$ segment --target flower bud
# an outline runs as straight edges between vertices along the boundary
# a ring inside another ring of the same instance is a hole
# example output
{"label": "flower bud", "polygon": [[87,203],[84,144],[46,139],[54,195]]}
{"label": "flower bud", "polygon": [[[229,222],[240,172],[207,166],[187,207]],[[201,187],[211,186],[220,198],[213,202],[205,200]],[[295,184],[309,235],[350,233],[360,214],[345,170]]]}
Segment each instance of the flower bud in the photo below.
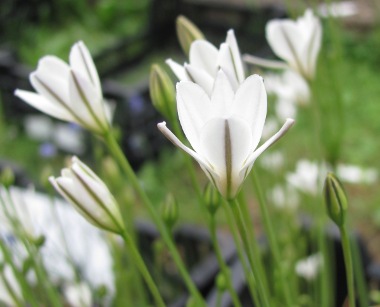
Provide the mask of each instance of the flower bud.
{"label": "flower bud", "polygon": [[203,197],[204,198],[204,202],[210,214],[213,215],[215,214],[220,206],[221,202],[221,196],[217,189],[210,183],[209,182],[206,186]]}
{"label": "flower bud", "polygon": [[328,173],[325,180],[324,186],[324,190],[325,202],[327,207],[327,211],[330,218],[336,223],[338,227],[342,227],[344,225],[347,208],[347,198],[343,186],[338,179],[333,173]]}
{"label": "flower bud", "polygon": [[3,186],[7,188],[14,184],[15,178],[15,176],[11,168],[9,167],[7,167],[3,169],[0,174],[0,182]]}
{"label": "flower bud", "polygon": [[125,227],[116,201],[104,183],[94,172],[77,158],[73,157],[69,168],[63,169],[61,177],[55,178],[50,176],[49,180],[57,191],[69,202],[73,204],[75,209],[91,223],[99,228],[120,234],[124,232]]}
{"label": "flower bud", "polygon": [[228,278],[226,275],[221,272],[219,272],[216,278],[216,285],[218,289],[220,292],[224,292],[227,288],[227,282],[226,278]]}
{"label": "flower bud", "polygon": [[163,203],[161,207],[161,216],[163,220],[169,229],[173,229],[172,228],[178,219],[178,206],[177,202],[173,196],[172,194],[168,194],[168,195]]}
{"label": "flower bud", "polygon": [[150,95],[153,105],[156,109],[159,112],[165,117],[170,120],[174,120],[176,112],[176,104],[175,89],[172,81],[167,73],[158,64],[154,64],[151,68],[150,77]]}
{"label": "flower bud", "polygon": [[176,22],[176,26],[177,36],[182,49],[186,55],[189,55],[190,47],[193,41],[201,39],[205,39],[204,35],[203,34],[197,26],[184,16],[178,16]]}

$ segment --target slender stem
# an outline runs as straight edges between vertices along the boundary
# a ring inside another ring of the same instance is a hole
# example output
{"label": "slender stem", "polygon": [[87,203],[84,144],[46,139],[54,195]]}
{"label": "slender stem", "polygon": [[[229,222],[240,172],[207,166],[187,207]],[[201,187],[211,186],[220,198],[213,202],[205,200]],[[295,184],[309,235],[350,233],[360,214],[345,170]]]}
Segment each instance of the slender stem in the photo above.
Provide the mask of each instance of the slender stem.
{"label": "slender stem", "polygon": [[133,187],[139,196],[142,202],[149,212],[164,241],[167,246],[174,261],[191,295],[199,304],[204,305],[204,301],[199,291],[192,280],[180,256],[170,235],[163,222],[160,218],[153,205],[142,188],[137,177],[116,141],[111,132],[104,135],[104,139],[109,149],[129,179]]}
{"label": "slender stem", "polygon": [[244,222],[244,218],[241,210],[240,209],[240,205],[236,199],[234,200],[230,200],[229,203],[232,209],[233,214],[245,249],[247,254],[249,263],[256,282],[256,287],[257,285],[259,295],[261,298],[262,304],[258,306],[271,306],[269,302],[269,295],[263,285],[260,273],[257,269],[256,263],[260,260],[255,258],[250,241],[247,234],[247,228]]}
{"label": "slender stem", "polygon": [[355,301],[354,282],[354,276],[353,267],[352,256],[350,246],[350,239],[345,225],[341,226],[343,227],[339,227],[341,236],[341,240],[343,252],[345,263],[346,273],[347,285],[349,300],[349,306],[351,307],[355,307],[356,303]]}
{"label": "slender stem", "polygon": [[251,176],[256,194],[258,199],[261,215],[263,219],[265,230],[268,237],[270,248],[273,254],[273,258],[276,266],[279,272],[279,283],[285,302],[287,306],[294,306],[294,303],[292,302],[291,293],[288,283],[286,280],[285,273],[282,265],[282,261],[279,250],[279,245],[277,239],[275,235],[267,207],[267,205],[260,186],[256,173],[253,171]]}
{"label": "slender stem", "polygon": [[211,214],[210,219],[210,227],[211,237],[214,248],[214,250],[216,254],[217,260],[221,269],[221,271],[225,277],[227,285],[227,288],[231,296],[233,303],[235,307],[241,307],[241,304],[238,297],[236,292],[232,284],[229,272],[229,270],[224,260],[220,247],[217,237],[216,229],[215,216]]}
{"label": "slender stem", "polygon": [[165,304],[160,293],[147,268],[144,261],[141,256],[137,248],[134,243],[133,239],[125,232],[122,235],[123,239],[126,244],[128,249],[132,256],[146,283],[157,305],[157,306],[161,306],[163,307],[166,305]]}
{"label": "slender stem", "polygon": [[236,231],[236,226],[232,218],[233,216],[232,210],[227,201],[223,201],[222,203],[224,207],[225,211],[225,215],[236,246],[238,256],[242,266],[251,296],[256,305],[259,306],[260,302],[259,297],[257,291],[256,283],[252,274],[250,274],[250,270],[245,258],[244,252],[239,239],[239,235],[237,229]]}

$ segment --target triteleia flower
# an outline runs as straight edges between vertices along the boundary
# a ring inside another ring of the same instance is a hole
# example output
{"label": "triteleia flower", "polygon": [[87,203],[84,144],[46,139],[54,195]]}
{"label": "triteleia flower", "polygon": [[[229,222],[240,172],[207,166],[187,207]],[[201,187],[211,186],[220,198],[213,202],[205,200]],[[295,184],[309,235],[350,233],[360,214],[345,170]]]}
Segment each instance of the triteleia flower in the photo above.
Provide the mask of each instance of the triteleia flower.
{"label": "triteleia flower", "polygon": [[226,41],[220,45],[219,49],[206,40],[196,40],[191,45],[189,55],[189,63],[185,63],[183,66],[170,59],[166,61],[178,79],[182,81],[186,80],[194,82],[201,86],[210,97],[219,68],[223,70],[232,86],[234,92],[245,79],[245,75],[244,68],[239,49],[233,30],[229,30],[227,33]]}
{"label": "triteleia flower", "polygon": [[267,110],[267,97],[262,78],[257,75],[250,76],[241,84],[235,94],[226,74],[221,69],[217,76],[211,97],[210,98],[200,86],[192,82],[182,81],[177,84],[177,103],[179,119],[184,132],[193,149],[187,147],[167,128],[165,122],[159,123],[158,128],[170,141],[190,155],[196,160],[209,178],[225,198],[230,199],[235,197],[242,183],[250,171],[255,161],[260,154],[282,136],[292,125],[294,121],[289,118],[280,130],[257,149],[263,129]]}
{"label": "triteleia flower", "polygon": [[102,134],[109,130],[110,123],[110,111],[104,102],[99,78],[94,64],[90,54],[83,42],[78,42],[72,47],[69,58],[69,65],[60,59],[54,56],[46,56],[41,59],[38,64],[37,70],[31,73],[30,77],[30,81],[37,93],[17,89],[14,94],[37,109],[49,115],[62,120],[76,123],[97,134]]}
{"label": "triteleia flower", "polygon": [[105,230],[121,234],[124,230],[124,224],[116,201],[104,183],[94,172],[77,158],[73,157],[71,162],[71,166],[62,170],[61,177],[55,178],[50,176],[49,180],[57,191],[68,201],[73,204],[75,209],[91,223],[96,226]]}
{"label": "triteleia flower", "polygon": [[312,80],[315,74],[315,70],[318,54],[321,47],[322,33],[322,27],[319,19],[313,15],[312,10],[307,9],[304,15],[295,21],[288,19],[276,19],[268,22],[266,28],[266,37],[269,44],[275,54],[285,62],[262,59],[255,56],[247,55],[243,57],[244,61],[257,65],[270,68],[288,69],[289,67],[301,75],[308,80]]}
{"label": "triteleia flower", "polygon": [[266,27],[266,37],[274,53],[288,63],[291,68],[298,72],[307,79],[312,79],[314,76],[317,57],[321,46],[322,30],[320,20],[314,16],[311,9],[307,9],[304,15],[295,21],[287,19],[285,20],[273,20],[269,21]]}

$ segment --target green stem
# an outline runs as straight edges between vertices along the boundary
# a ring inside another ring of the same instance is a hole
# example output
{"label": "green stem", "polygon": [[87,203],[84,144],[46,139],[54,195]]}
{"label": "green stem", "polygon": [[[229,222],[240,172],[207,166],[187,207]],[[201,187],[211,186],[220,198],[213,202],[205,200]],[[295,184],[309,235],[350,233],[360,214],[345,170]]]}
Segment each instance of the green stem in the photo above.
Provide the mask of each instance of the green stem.
{"label": "green stem", "polygon": [[122,236],[127,247],[132,256],[134,261],[143,277],[155,301],[157,306],[161,306],[163,307],[166,305],[165,304],[160,293],[147,268],[144,261],[141,256],[137,248],[134,243],[133,239],[125,232],[122,235]]}
{"label": "green stem", "polygon": [[350,245],[350,239],[345,225],[344,225],[340,227],[339,226],[341,236],[341,240],[343,252],[345,263],[346,273],[347,285],[349,300],[349,306],[351,307],[355,307],[356,303],[355,300],[354,281],[354,277],[353,266],[351,250]]}
{"label": "green stem", "polygon": [[171,255],[192,297],[198,301],[202,306],[205,305],[202,297],[191,278],[180,256],[170,235],[163,222],[160,218],[153,205],[142,188],[137,177],[116,141],[111,132],[104,135],[104,139],[109,149],[129,179],[133,187],[139,196],[142,202],[148,210],[150,215],[153,220],[170,252]]}
{"label": "green stem", "polygon": [[249,263],[256,282],[256,287],[257,285],[259,295],[261,298],[262,304],[258,306],[270,306],[269,299],[270,295],[266,291],[263,285],[260,273],[257,269],[256,263],[261,260],[255,258],[250,241],[247,234],[247,228],[244,222],[244,218],[241,210],[239,202],[235,199],[236,200],[229,200],[229,204],[232,209],[233,214],[235,219],[235,224],[236,222],[245,249],[247,254]]}
{"label": "green stem", "polygon": [[216,229],[215,216],[211,214],[210,219],[210,229],[211,237],[214,248],[214,250],[216,254],[217,260],[221,269],[221,271],[225,277],[227,285],[227,288],[231,296],[233,303],[235,307],[241,307],[241,303],[240,302],[237,294],[232,284],[229,272],[229,270],[224,260],[220,247],[217,237]]}
{"label": "green stem", "polygon": [[267,205],[264,197],[257,177],[256,172],[252,172],[251,178],[252,178],[254,189],[258,199],[261,215],[263,219],[265,230],[268,237],[269,245],[273,255],[275,266],[278,270],[279,274],[279,283],[285,302],[287,306],[295,306],[291,297],[291,292],[288,284],[286,280],[284,269],[283,269],[281,256],[279,250],[279,245],[277,239],[275,235],[269,214]]}
{"label": "green stem", "polygon": [[255,281],[253,276],[250,272],[248,264],[247,264],[245,255],[239,239],[239,235],[236,229],[235,224],[232,218],[233,216],[232,210],[227,201],[222,201],[225,211],[225,215],[236,246],[238,256],[242,266],[251,296],[256,305],[259,306],[260,302]]}

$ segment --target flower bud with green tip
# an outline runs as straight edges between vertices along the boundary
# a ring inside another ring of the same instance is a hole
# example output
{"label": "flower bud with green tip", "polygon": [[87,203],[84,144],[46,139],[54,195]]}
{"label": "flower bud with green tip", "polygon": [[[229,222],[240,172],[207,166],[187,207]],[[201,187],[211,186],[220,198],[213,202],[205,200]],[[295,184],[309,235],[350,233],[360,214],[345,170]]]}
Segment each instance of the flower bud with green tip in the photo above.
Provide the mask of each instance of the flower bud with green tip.
{"label": "flower bud with green tip", "polygon": [[90,168],[80,161],[77,157],[73,157],[71,161],[71,166],[62,170],[61,177],[55,178],[50,176],[49,180],[57,191],[69,202],[73,204],[75,209],[91,223],[97,227],[109,231],[120,234],[124,232],[125,227],[116,201],[105,184]]}
{"label": "flower bud with green tip", "polygon": [[176,95],[174,86],[172,81],[169,76],[162,67],[157,64],[153,64],[151,68],[150,75],[150,95],[153,105],[156,109],[159,112],[165,117],[170,120],[174,120],[176,115]]}
{"label": "flower bud with green tip", "polygon": [[206,186],[203,196],[204,200],[204,202],[210,214],[213,215],[215,214],[220,206],[221,202],[222,201],[221,196],[217,189],[210,183],[209,182]]}
{"label": "flower bud with green tip", "polygon": [[15,176],[14,173],[11,168],[7,167],[3,169],[0,174],[0,182],[5,188],[9,188],[13,184],[15,180]]}
{"label": "flower bud with green tip", "polygon": [[224,292],[227,288],[227,282],[226,278],[228,278],[223,272],[219,272],[216,278],[216,283],[217,287],[220,292]]}
{"label": "flower bud with green tip", "polygon": [[344,226],[347,208],[347,198],[343,186],[339,180],[332,172],[327,174],[324,185],[324,194],[327,211],[329,216],[339,228]]}
{"label": "flower bud with green tip", "polygon": [[161,207],[161,216],[167,227],[171,230],[178,219],[178,204],[173,195],[172,194],[168,194],[166,198]]}
{"label": "flower bud with green tip", "polygon": [[196,40],[205,39],[204,35],[203,34],[197,26],[187,18],[181,15],[182,16],[178,16],[176,22],[176,26],[177,36],[182,49],[186,55],[189,55],[190,47],[192,43]]}

